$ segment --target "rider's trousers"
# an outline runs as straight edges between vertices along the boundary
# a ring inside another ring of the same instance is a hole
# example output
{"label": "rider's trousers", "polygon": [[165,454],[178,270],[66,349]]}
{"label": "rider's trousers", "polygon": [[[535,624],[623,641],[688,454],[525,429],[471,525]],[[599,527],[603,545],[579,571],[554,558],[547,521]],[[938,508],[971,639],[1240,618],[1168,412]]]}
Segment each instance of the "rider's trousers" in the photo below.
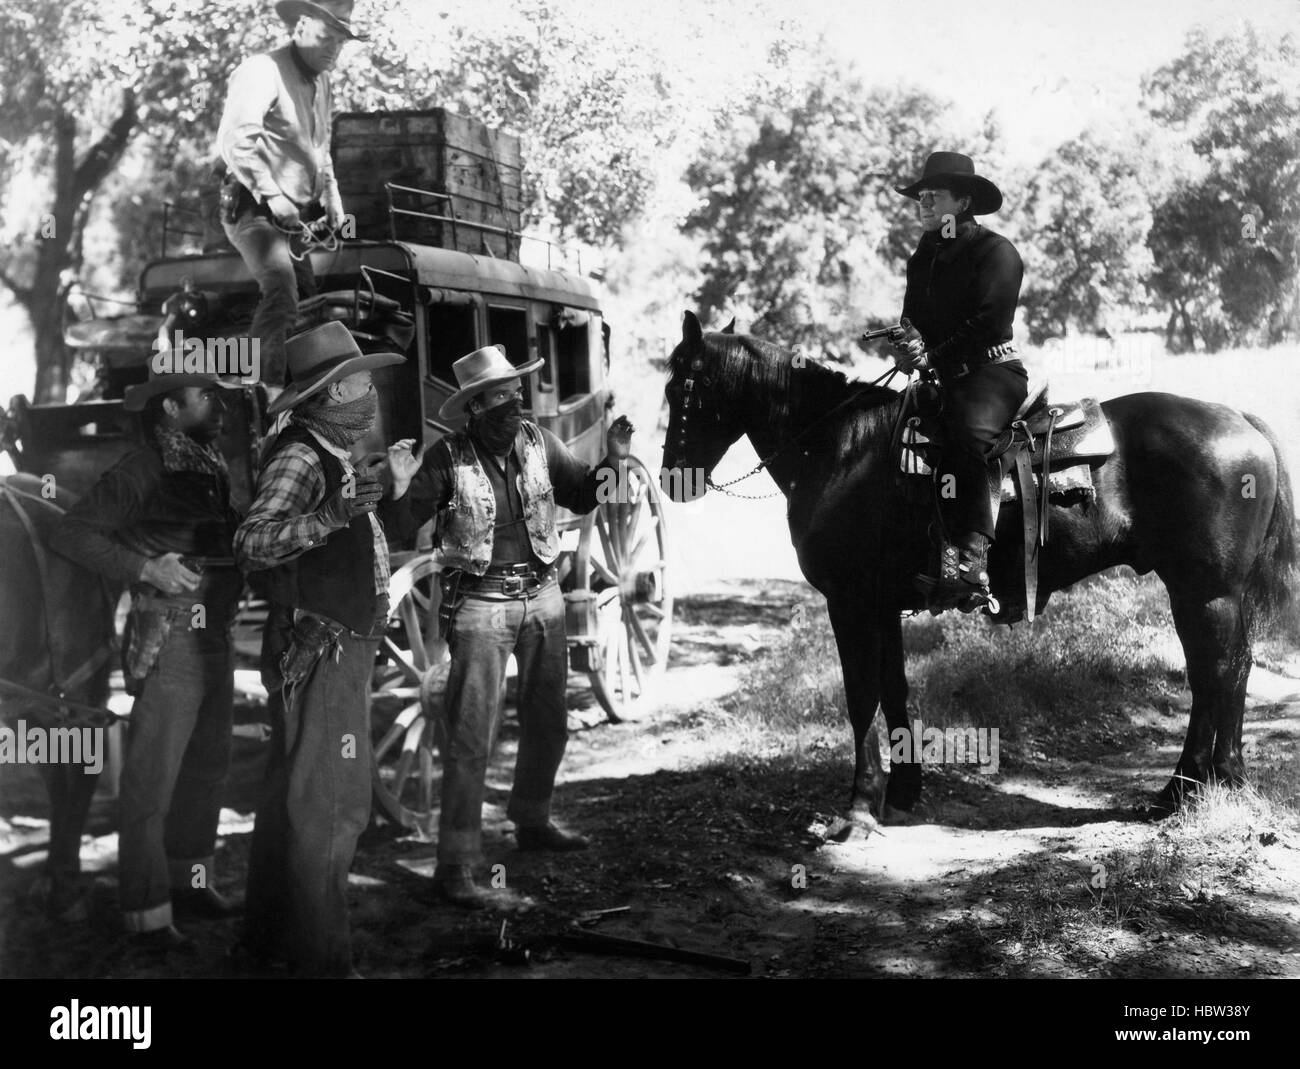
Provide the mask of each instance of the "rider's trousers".
{"label": "rider's trousers", "polygon": [[980,533],[992,540],[995,534],[995,517],[989,491],[988,466],[1005,440],[1005,433],[1011,420],[1028,394],[1027,372],[1017,359],[985,366],[960,377],[945,381],[943,387],[943,421],[948,439],[940,467],[939,497],[950,536],[956,538],[965,533]]}

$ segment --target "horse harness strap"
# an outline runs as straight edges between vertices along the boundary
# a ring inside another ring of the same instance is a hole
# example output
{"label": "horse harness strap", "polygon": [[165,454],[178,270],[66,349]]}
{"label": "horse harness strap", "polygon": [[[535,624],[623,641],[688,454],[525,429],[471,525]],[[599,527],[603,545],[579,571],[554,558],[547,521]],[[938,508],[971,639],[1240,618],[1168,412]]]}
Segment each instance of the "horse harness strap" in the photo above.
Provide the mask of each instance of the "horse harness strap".
{"label": "horse harness strap", "polygon": [[57,635],[51,628],[52,615],[50,601],[49,565],[46,551],[29,516],[18,499],[30,496],[0,481],[0,488],[28,536],[36,566],[41,589],[43,622],[46,634],[46,644],[50,654],[50,668],[51,678],[56,694],[46,695],[6,680],[6,686],[22,691],[27,697],[39,697],[44,701],[80,711],[104,712],[93,707],[62,699],[62,695],[82,684],[112,656],[112,644],[104,643],[69,675],[61,678],[58,673],[59,659],[55,654],[59,648]]}

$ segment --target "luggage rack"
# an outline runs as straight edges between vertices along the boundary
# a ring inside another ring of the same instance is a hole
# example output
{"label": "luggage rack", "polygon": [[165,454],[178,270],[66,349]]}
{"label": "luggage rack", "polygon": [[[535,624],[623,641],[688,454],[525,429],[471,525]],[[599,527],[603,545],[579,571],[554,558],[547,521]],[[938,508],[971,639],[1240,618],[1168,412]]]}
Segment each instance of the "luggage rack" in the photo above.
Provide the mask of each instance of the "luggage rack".
{"label": "luggage rack", "polygon": [[[569,261],[569,252],[565,246],[538,236],[481,222],[457,218],[454,195],[388,182],[384,182],[390,238],[395,241],[403,240],[397,234],[397,216],[413,217],[450,225],[453,245],[457,244],[458,228],[503,236],[506,240],[507,258],[510,254],[512,242],[516,256],[525,240],[543,245],[546,249],[546,268],[553,271],[556,252],[562,261]],[[400,207],[395,204],[393,192],[445,203],[446,214],[439,214],[419,208]],[[582,274],[581,251],[575,257],[578,273]],[[482,246],[487,255],[498,258],[484,241]]]}

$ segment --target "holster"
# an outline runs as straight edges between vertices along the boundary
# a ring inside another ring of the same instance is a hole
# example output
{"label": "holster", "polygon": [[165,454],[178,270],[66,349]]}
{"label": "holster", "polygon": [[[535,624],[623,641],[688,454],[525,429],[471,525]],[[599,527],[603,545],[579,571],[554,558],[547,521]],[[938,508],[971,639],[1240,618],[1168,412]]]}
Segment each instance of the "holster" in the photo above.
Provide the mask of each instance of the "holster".
{"label": "holster", "polygon": [[122,644],[122,664],[125,690],[129,696],[138,696],[143,689],[143,683],[153,670],[175,622],[183,610],[173,609],[141,608],[136,605],[128,613]]}
{"label": "holster", "polygon": [[455,613],[463,602],[464,598],[460,591],[461,580],[463,573],[460,569],[449,569],[440,573],[439,580],[441,597],[438,612],[439,637],[445,640],[450,634]]}
{"label": "holster", "polygon": [[349,630],[345,626],[330,619],[302,610],[297,610],[290,643],[281,659],[280,670],[284,685],[290,687],[307,677],[321,656],[328,647],[336,645],[341,636]]}

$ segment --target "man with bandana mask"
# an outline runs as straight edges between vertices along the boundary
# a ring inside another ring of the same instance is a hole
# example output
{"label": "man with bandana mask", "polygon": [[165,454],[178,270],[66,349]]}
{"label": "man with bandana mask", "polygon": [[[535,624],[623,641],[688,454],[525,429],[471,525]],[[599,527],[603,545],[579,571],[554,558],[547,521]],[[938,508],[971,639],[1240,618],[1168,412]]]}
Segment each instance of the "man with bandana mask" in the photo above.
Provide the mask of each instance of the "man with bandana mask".
{"label": "man with bandana mask", "polygon": [[[292,381],[267,411],[291,413],[262,466],[256,499],[234,538],[235,557],[244,571],[269,570],[270,606],[263,645],[263,680],[271,697],[272,747],[253,835],[242,950],[258,965],[285,959],[299,976],[348,976],[352,971],[347,904],[348,874],[358,838],[370,818],[369,680],[388,611],[389,559],[380,513],[390,512],[375,469],[355,467],[349,450],[374,426],[378,407],[371,371],[404,361],[395,353],[362,354],[346,327],[333,321],[289,339],[286,358]],[[389,463],[394,469],[413,470],[410,439],[389,447]]]}
{"label": "man with bandana mask", "polygon": [[631,423],[621,416],[607,433],[607,457],[590,470],[553,434],[522,417],[522,378],[540,366],[540,360],[515,368],[501,346],[488,346],[458,360],[453,368],[460,387],[440,409],[443,420],[469,416],[467,427],[438,441],[408,483],[406,463],[393,465],[393,496],[405,499],[416,524],[439,516],[437,556],[442,568],[443,596],[453,610],[447,636],[452,658],[444,700],[443,769],[435,883],[441,897],[464,908],[484,908],[493,899],[473,881],[473,865],[481,859],[481,823],[486,771],[501,708],[507,658],[514,654],[518,665],[519,742],[513,789],[507,810],[520,850],[572,851],[587,847],[586,839],[560,830],[549,818],[554,781],[567,741],[566,683],[567,663],[563,602],[554,568],[559,552],[555,505],[583,514],[597,507],[597,488],[630,454]]}

